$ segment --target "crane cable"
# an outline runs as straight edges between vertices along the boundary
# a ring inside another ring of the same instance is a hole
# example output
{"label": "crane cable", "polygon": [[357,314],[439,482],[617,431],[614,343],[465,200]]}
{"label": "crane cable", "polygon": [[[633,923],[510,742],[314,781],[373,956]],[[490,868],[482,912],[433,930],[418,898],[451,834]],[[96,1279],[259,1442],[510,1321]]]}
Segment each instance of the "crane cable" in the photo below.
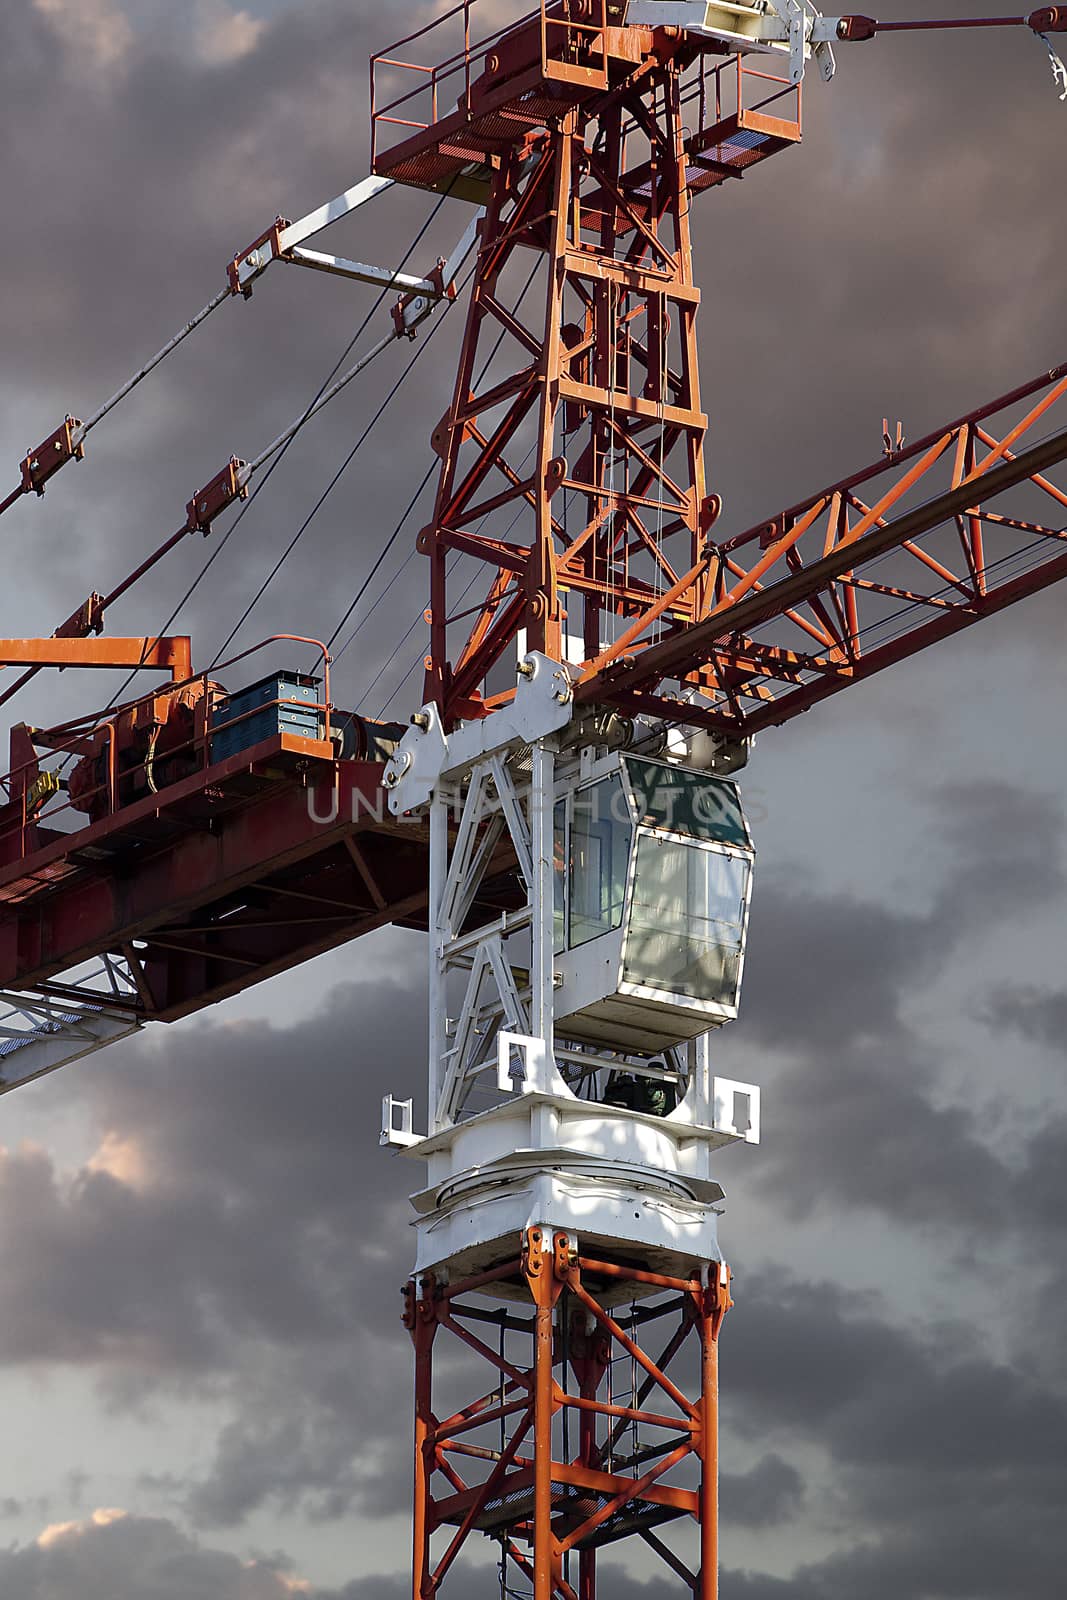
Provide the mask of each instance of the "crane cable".
{"label": "crane cable", "polygon": [[[436,469],[437,463],[432,461],[397,525],[327,642],[330,649],[358,606],[385,557],[395,543]],[[341,657],[373,614],[374,609],[391,589],[414,558],[416,552],[413,548],[361,621],[356,625],[334,657],[334,662]],[[502,329],[475,380],[475,391],[481,385],[507,334],[507,329]],[[512,315],[517,315],[531,287],[540,265],[536,262],[513,308]]]}
{"label": "crane cable", "polygon": [[[344,374],[337,384],[332,382],[389,292],[389,284],[385,285],[304,412],[253,461],[242,469],[246,484],[251,474],[274,457],[264,477],[245,501],[234,520],[178,604],[155,637],[163,636],[207,573],[293,441],[304,425],[371,361],[394,341],[395,334],[385,339]],[[110,398],[85,424],[78,424],[77,437],[79,441],[229,296],[230,290],[220,292],[184,328]],[[103,613],[192,531],[186,522],[105,597],[99,608]],[[409,246],[397,272],[401,273],[450,193],[446,190]],[[33,665],[0,695],[0,706],[10,700],[43,669]],[[134,668],[103,710],[112,710],[137,673]],[[21,490],[0,503],[0,513],[18,498]]]}
{"label": "crane cable", "polygon": [[[146,652],[152,641],[165,635],[182,609],[203,580],[251,505],[265,487],[275,469],[280,463],[297,434],[318,408],[323,396],[389,292],[388,284],[380,293],[322,383],[298,422],[277,449],[265,475],[242,506],[228,529],[157,633],[146,639]],[[398,271],[402,271],[448,197],[450,191],[445,191],[407,249]],[[101,716],[115,708],[136,676],[136,668],[129,673],[104,707]],[[58,770],[62,771],[72,758],[69,754]],[[163,548],[168,548],[176,540],[172,540]]]}
{"label": "crane cable", "polygon": [[[400,652],[410,639],[423,619],[423,614],[419,612],[365,691],[368,696],[381,680]],[[411,674],[420,663],[421,651],[411,662],[387,697],[381,708],[375,715],[380,718],[387,707]],[[456,605],[460,605],[475,585],[482,568],[478,566],[456,601]],[[514,514],[502,537],[506,539],[523,513],[521,505]],[[531,445],[519,467],[520,472],[524,469],[536,446]],[[448,576],[453,576],[464,558],[460,554],[449,571]],[[487,512],[475,530],[479,532],[487,517]],[[571,491],[568,491],[564,502],[564,511],[569,501]]]}
{"label": "crane cable", "polygon": [[[146,363],[134,374],[84,423],[68,416],[66,420],[71,454],[79,454],[86,438],[95,427],[221,305],[232,297],[233,290],[228,286],[219,291]],[[0,516],[13,505],[34,486],[25,479],[0,504]],[[26,457],[26,465],[37,466],[29,460],[32,452]],[[43,483],[52,471],[48,471],[38,482]],[[64,454],[61,465],[70,458],[69,454]],[[38,492],[43,493],[43,487],[39,487]]]}
{"label": "crane cable", "polygon": [[[296,546],[413,369],[444,321],[443,315],[434,324],[392,386],[368,423],[322,492],[298,529],[217,651],[211,664],[213,668],[265,594],[270,585]],[[387,543],[370,575],[377,571],[389,548]],[[445,301],[446,314],[455,301]]]}

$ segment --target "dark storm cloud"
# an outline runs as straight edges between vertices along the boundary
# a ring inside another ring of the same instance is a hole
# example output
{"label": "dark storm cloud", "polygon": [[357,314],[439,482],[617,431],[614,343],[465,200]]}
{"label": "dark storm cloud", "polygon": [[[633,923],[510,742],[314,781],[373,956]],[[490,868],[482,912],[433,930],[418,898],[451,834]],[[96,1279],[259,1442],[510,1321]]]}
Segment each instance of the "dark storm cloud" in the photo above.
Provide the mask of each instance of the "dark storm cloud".
{"label": "dark storm cloud", "polygon": [[286,1030],[255,1024],[163,1032],[89,1068],[80,1085],[103,1136],[96,1161],[65,1182],[44,1150],[30,1146],[8,1153],[0,1170],[7,1216],[25,1219],[2,1234],[4,1270],[18,1314],[3,1347],[7,1361],[107,1361],[227,1368],[227,1343],[235,1335],[287,1345],[337,1338],[346,1330],[376,1325],[378,1288],[404,1272],[392,1247],[403,1239],[404,1195],[416,1174],[376,1147],[381,1093],[414,1075],[422,1031],[408,992],[381,985],[379,1000],[395,992],[395,1005],[373,1007],[354,988],[338,990],[319,1016]]}
{"label": "dark storm cloud", "polygon": [[[742,1280],[723,1345],[727,1405],[732,1426],[747,1429],[770,1427],[799,1441],[818,1439],[840,1465],[912,1480],[914,1494],[922,1495],[919,1473],[943,1475],[945,1484],[960,1487],[969,1478],[1054,1473],[1061,1490],[1067,1488],[1062,1443],[1067,1427],[1067,1400],[1017,1368],[990,1357],[981,1334],[960,1324],[942,1325],[920,1302],[908,1304],[913,1326],[897,1324],[877,1301],[846,1292],[829,1281],[805,1281],[780,1271]],[[991,1291],[997,1275],[989,1269]]]}
{"label": "dark storm cloud", "polygon": [[203,1547],[169,1521],[102,1512],[85,1522],[51,1528],[34,1544],[0,1550],[0,1593],[21,1600],[291,1600],[294,1593],[308,1593],[287,1583],[285,1573],[263,1562],[243,1562],[232,1554]]}
{"label": "dark storm cloud", "polygon": [[[811,86],[806,145],[704,200],[694,213],[699,282],[704,284],[705,401],[714,423],[709,465],[734,527],[878,452],[883,409],[905,414],[911,433],[1054,360],[1066,331],[1053,266],[1064,244],[1062,209],[1048,205],[1062,120],[1041,53],[1032,38],[951,37],[917,42],[894,36],[842,51],[837,82]],[[224,261],[282,212],[296,216],[365,172],[367,153],[366,56],[431,12],[330,1],[275,10],[268,26],[223,49],[197,19],[123,28],[119,5],[15,2],[6,7],[0,73],[0,179],[22,196],[31,170],[35,203],[20,214],[19,246],[5,257],[0,333],[9,387],[19,393],[17,435],[3,431],[11,459],[48,432],[67,405],[85,414],[220,285]],[[50,590],[33,622],[45,630],[173,530],[191,493],[235,452],[251,455],[308,401],[370,298],[352,286],[277,269],[250,303],[225,307],[91,442],[90,461],[58,479],[42,505],[21,505],[7,518],[39,551],[33,584]],[[451,327],[307,536],[255,617],[255,631],[328,632],[401,509],[449,391],[456,327]],[[209,653],[290,537],[381,393],[374,383],[351,394],[307,433],[184,614]],[[386,652],[423,603],[421,563],[413,563],[341,672],[347,694],[364,691]],[[424,195],[392,194],[354,224],[342,247],[395,260],[429,211]],[[180,595],[205,552],[187,545],[113,619],[134,630]],[[467,208],[451,205],[425,246],[428,260],[462,227]],[[409,553],[418,517],[387,573]],[[987,195],[997,194],[996,225],[988,219]],[[975,97],[975,76],[998,92]]]}
{"label": "dark storm cloud", "polygon": [[976,1192],[996,1197],[1000,1224],[1014,1225],[1011,1170],[983,1139],[976,1111],[938,1094],[938,1059],[913,1024],[917,1002],[951,963],[1012,925],[1062,898],[1061,838],[1063,815],[1057,803],[1016,786],[983,778],[967,785],[945,783],[929,791],[929,808],[941,829],[940,869],[925,906],[908,913],[876,900],[827,894],[803,878],[761,884],[754,903],[741,1026],[728,1047],[735,1062],[752,1040],[794,1059],[769,1086],[768,1113],[780,1135],[769,1140],[760,1157],[760,1177],[799,1214],[845,1201],[929,1226],[972,1224]]}
{"label": "dark storm cloud", "polygon": [[424,1049],[421,1016],[411,988],[380,983],[371,994],[354,986],[337,991],[316,1017],[286,1030],[262,1024],[175,1030],[93,1062],[74,1086],[102,1138],[96,1158],[68,1179],[43,1150],[24,1146],[0,1160],[0,1265],[5,1281],[4,1362],[12,1365],[73,1364],[101,1374],[110,1404],[151,1406],[162,1392],[203,1386],[219,1400],[219,1435],[206,1441],[203,1473],[178,1489],[204,1524],[232,1524],[266,1501],[304,1504],[313,1517],[334,1517],[358,1498],[382,1505],[406,1490],[408,1468],[395,1424],[397,1396],[407,1394],[411,1354],[399,1321],[399,1289],[410,1268],[407,1192],[421,1183],[421,1172],[377,1147],[381,1095],[388,1089],[412,1091]]}
{"label": "dark storm cloud", "polygon": [[771,1527],[791,1520],[801,1509],[805,1493],[803,1480],[796,1468],[772,1452],[760,1459],[748,1472],[741,1474],[723,1473],[720,1479],[720,1510],[727,1524],[752,1528]]}
{"label": "dark storm cloud", "polygon": [[[873,893],[868,899],[825,894],[803,869],[792,884],[780,872],[776,880],[759,886],[753,909],[744,1000],[744,1031],[782,1047],[800,1039],[833,1053],[874,1040],[898,1042],[906,1038],[909,1024],[908,995],[935,977],[952,957],[1009,919],[1025,916],[1062,896],[1065,882],[1061,858],[1064,815],[1057,801],[1017,785],[983,776],[972,781],[931,784],[922,797],[939,839],[936,874],[927,891],[927,903],[907,914]],[[879,882],[871,862],[871,886]]]}
{"label": "dark storm cloud", "polygon": [[1016,1497],[999,1493],[970,1501],[966,1506],[936,1511],[900,1525],[890,1537],[802,1568],[792,1580],[777,1586],[755,1578],[752,1590],[739,1589],[743,1600],[781,1600],[898,1600],[902,1594],[920,1600],[1002,1600],[1007,1594],[1020,1600],[1057,1600],[1062,1593],[1062,1524],[1057,1507],[1035,1507],[1022,1495]]}
{"label": "dark storm cloud", "polygon": [[[258,1508],[298,1509],[314,1523],[326,1523],[350,1515],[355,1507],[365,1516],[390,1515],[409,1503],[411,1466],[407,1426],[397,1426],[398,1412],[405,1417],[411,1380],[411,1348],[399,1322],[399,1296],[393,1293],[374,1309],[383,1322],[392,1323],[391,1338],[355,1333],[310,1364],[304,1351],[289,1361],[275,1353],[261,1364],[261,1380],[249,1383],[247,1373],[238,1374],[230,1390],[235,1416],[221,1428],[203,1472],[181,1487],[177,1497],[199,1527],[235,1527]],[[399,1280],[411,1264],[397,1260],[392,1276]]]}
{"label": "dark storm cloud", "polygon": [[[331,2],[281,12],[244,53],[204,58],[173,30],[121,30],[121,11],[100,1],[78,24],[71,7],[19,0],[5,11],[0,59],[0,180],[9,194],[21,190],[29,157],[47,197],[21,245],[5,258],[0,324],[8,396],[18,394],[17,412],[0,413],[0,455],[12,475],[20,454],[50,432],[67,408],[85,417],[225,282],[225,262],[283,212],[295,218],[360,178],[367,163],[366,59],[373,45],[386,43],[379,9]],[[183,519],[185,502],[235,453],[251,458],[307,405],[374,300],[369,289],[276,267],[249,302],[230,302],[92,436],[85,465],[60,475],[43,502],[22,503],[9,512],[4,531],[34,540],[35,560],[21,623],[47,632],[94,588],[106,590]],[[384,424],[329,501],[245,632],[246,644],[275,630],[329,634],[410,491],[412,451],[428,459],[428,434],[445,406],[455,315]],[[182,615],[206,660],[300,524],[411,351],[390,353],[306,431]],[[334,230],[332,247],[397,263],[431,208],[421,196],[399,191],[378,201],[350,235]],[[110,618],[116,631],[157,628],[209,553],[198,539],[183,547]],[[415,561],[392,595],[393,622],[373,620],[362,638],[372,651],[422,610],[423,572]],[[467,207],[456,207],[426,236],[419,259],[430,265],[466,225]],[[337,685],[349,697],[372,677],[370,657],[346,657]],[[115,50],[95,49],[89,13],[116,14]],[[70,685],[54,684],[25,703],[42,720]],[[362,350],[391,327],[384,307],[362,341]],[[420,651],[419,637],[383,686],[383,694]],[[383,581],[411,550],[414,526]]]}
{"label": "dark storm cloud", "polygon": [[[4,1362],[75,1364],[107,1373],[114,1404],[180,1385],[213,1386],[221,1414],[200,1478],[171,1486],[202,1525],[234,1525],[259,1507],[294,1506],[322,1518],[402,1504],[409,1361],[394,1292],[409,1264],[404,1195],[420,1172],[374,1150],[378,1098],[421,1058],[421,1019],[407,987],[349,994],[295,1028],[186,1028],[76,1067],[77,1094],[111,1140],[102,1162],[67,1179],[43,1151],[15,1150],[0,1167],[0,1266],[5,1286]],[[711,483],[726,492],[726,533],[879,453],[882,412],[902,417],[911,436],[1064,357],[1062,119],[1037,43],[1020,36],[879,41],[842,52],[837,84],[808,86],[806,145],[705,200],[695,212]],[[52,8],[9,0],[0,27],[0,178],[19,209],[0,296],[2,494],[20,456],[70,408],[86,414],[220,285],[224,261],[281,212],[296,216],[366,170],[365,56],[418,16],[350,0],[285,9],[246,52],[203,59],[178,32],[121,31],[121,12],[102,3]],[[1046,1352],[1046,1387],[1017,1359],[999,1367],[976,1336],[929,1327],[933,1313],[900,1281],[892,1319],[835,1287],[779,1277],[743,1284],[724,1339],[724,1378],[768,1456],[723,1483],[726,1510],[768,1528],[797,1512],[802,1478],[788,1452],[820,1443],[833,1455],[826,1495],[852,1507],[839,1555],[790,1579],[726,1572],[726,1600],[1050,1600],[1062,1590],[1062,1355]],[[935,795],[954,827],[929,905],[901,915],[879,898],[887,863],[871,862],[871,895],[847,900],[812,882],[760,886],[739,1049],[786,1046],[794,1055],[767,1104],[775,1135],[760,1154],[759,1180],[797,1212],[874,1209],[899,1230],[922,1224],[986,1230],[990,1195],[1016,1236],[1027,1217],[1058,1225],[1065,1147],[1058,1123],[1032,1139],[1019,1176],[985,1145],[971,1110],[935,1098],[936,1065],[911,1016],[914,996],[973,936],[1058,895],[1059,812],[1004,784]],[[106,587],[183,520],[185,500],[235,452],[250,455],[305,405],[371,301],[361,290],[276,269],[249,304],[228,305],[90,444],[90,459],[3,522],[24,567],[8,594],[21,626],[50,630],[93,586]],[[394,523],[428,457],[426,438],[448,398],[458,312],[245,633],[328,631]],[[289,1593],[282,1571],[246,1566],[163,1523],[131,1518],[0,1554],[0,1594],[30,1600],[275,1600]],[[208,654],[302,519],[401,362],[397,352],[306,433],[182,617]],[[423,600],[424,574],[414,561],[344,665],[343,693],[365,683]],[[337,247],[395,262],[428,211],[424,196],[395,195]],[[111,619],[114,631],[158,625],[207,551],[198,539]],[[1052,1045],[1057,998],[1021,996],[1018,1028]],[[318,1600],[403,1600],[404,1580],[366,1577]],[[645,1585],[611,1568],[611,1600],[665,1600],[675,1583]],[[450,207],[425,243],[427,261],[464,225],[466,209]],[[982,628],[1002,645],[1027,633],[1025,608]],[[918,730],[908,784],[925,782],[932,758]],[[915,697],[937,699],[937,665],[918,664]],[[1062,1320],[1062,1287],[1045,1308],[1049,1327]],[[991,1320],[1009,1291],[989,1282]],[[824,1509],[808,1483],[805,1514]]]}
{"label": "dark storm cloud", "polygon": [[1021,983],[1009,983],[998,986],[990,996],[985,1009],[985,1018],[989,1025],[1003,1032],[1015,1031],[1024,1038],[1047,1047],[1056,1054],[1062,1054],[1067,1045],[1067,992]]}
{"label": "dark storm cloud", "polygon": [[[1005,1362],[990,1358],[973,1330],[924,1323],[922,1302],[896,1306],[914,1325],[888,1321],[877,1302],[847,1294],[830,1282],[804,1282],[778,1272],[743,1284],[722,1344],[726,1406],[733,1427],[819,1449],[833,1463],[832,1492],[809,1493],[809,1513],[850,1530],[833,1559],[799,1571],[793,1584],[781,1589],[783,1600],[841,1600],[861,1593],[868,1600],[904,1593],[927,1600],[989,1600],[1006,1594],[1040,1600],[1056,1592],[1067,1470],[1063,1450],[1067,1418],[1062,1366],[1050,1386],[1032,1372],[1021,1354]],[[990,1305],[996,1304],[997,1272],[987,1269]]]}

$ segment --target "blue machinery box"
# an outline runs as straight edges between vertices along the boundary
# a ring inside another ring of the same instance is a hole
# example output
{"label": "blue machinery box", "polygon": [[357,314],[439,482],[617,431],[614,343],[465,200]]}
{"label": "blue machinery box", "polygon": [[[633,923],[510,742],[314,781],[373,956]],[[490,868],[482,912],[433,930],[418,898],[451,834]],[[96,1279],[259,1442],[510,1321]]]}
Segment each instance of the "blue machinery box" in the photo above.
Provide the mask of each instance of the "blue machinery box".
{"label": "blue machinery box", "polygon": [[211,715],[211,760],[219,762],[280,732],[310,739],[322,739],[324,731],[319,680],[304,673],[279,672],[217,703]]}

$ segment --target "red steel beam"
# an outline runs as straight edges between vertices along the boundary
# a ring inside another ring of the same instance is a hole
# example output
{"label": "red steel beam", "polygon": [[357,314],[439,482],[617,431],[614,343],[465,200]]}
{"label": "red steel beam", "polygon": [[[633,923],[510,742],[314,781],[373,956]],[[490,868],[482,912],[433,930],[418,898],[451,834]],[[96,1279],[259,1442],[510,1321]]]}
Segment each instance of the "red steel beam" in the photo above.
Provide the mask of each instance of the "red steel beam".
{"label": "red steel beam", "polygon": [[188,636],[158,637],[77,638],[54,636],[47,638],[0,638],[0,666],[48,666],[66,668],[140,668],[169,671],[175,683],[192,677],[191,647]]}
{"label": "red steel beam", "polygon": [[[632,627],[620,643],[586,666],[575,696],[741,735],[780,723],[821,700],[1067,576],[1067,528],[989,507],[992,500],[1021,486],[1063,515],[1067,494],[1044,474],[1067,457],[1067,428],[1027,445],[1067,393],[1067,378],[1059,367],[972,414],[711,550],[720,563],[713,604],[697,621],[672,620],[664,637],[642,644]],[[1011,412],[1033,400],[1022,420],[1004,422],[1000,441],[982,424],[998,412]],[[910,503],[947,464],[951,483],[917,505]],[[964,564],[953,571],[943,531],[955,528]],[[867,579],[862,569],[891,556],[896,568]],[[800,654],[795,643],[798,627],[817,643]],[[682,683],[698,692],[688,705],[677,697]]]}
{"label": "red steel beam", "polygon": [[[315,761],[308,781],[281,765],[288,736],[277,736],[175,788],[177,795],[153,796],[104,823],[67,837],[6,870],[5,876],[24,898],[0,908],[0,986],[20,989],[40,984],[98,953],[143,941],[141,957],[155,1001],[145,1014],[170,1021],[380,925],[422,915],[426,904],[426,845],[419,825],[393,822],[384,808],[378,764]],[[211,824],[194,826],[175,840],[167,837],[197,791],[245,785],[259,773],[263,784],[258,793]],[[389,891],[382,906],[374,905],[344,845],[357,835]],[[221,908],[254,889],[267,909],[218,922],[204,908]],[[130,871],[123,846],[137,847],[137,871]],[[164,832],[153,837],[152,819],[162,813]],[[282,915],[276,903],[301,902]],[[41,891],[30,894],[36,875]]]}
{"label": "red steel beam", "polygon": [[[504,1564],[518,1569],[531,1583],[534,1600],[597,1600],[597,1555],[602,1544],[641,1536],[663,1521],[689,1521],[699,1539],[700,1559],[694,1572],[655,1539],[647,1541],[694,1600],[714,1600],[718,1592],[717,1501],[717,1340],[730,1299],[728,1270],[714,1263],[703,1276],[659,1279],[636,1262],[606,1263],[574,1253],[568,1235],[533,1226],[524,1232],[522,1258],[507,1262],[507,1287],[485,1273],[445,1287],[430,1272],[408,1282],[404,1318],[415,1348],[416,1391],[413,1595],[419,1600],[436,1600],[467,1539],[478,1529],[499,1540]],[[633,1356],[640,1327],[667,1314],[678,1324],[658,1363],[638,1349],[649,1387],[675,1390],[683,1413],[674,1417],[611,1401],[609,1376],[613,1354]],[[441,1350],[440,1339],[457,1334],[474,1357],[475,1398],[440,1422],[434,1412],[434,1357],[440,1348],[451,1398],[460,1374],[454,1345]],[[626,1333],[601,1302],[582,1287],[582,1278],[611,1278],[614,1294],[680,1287],[681,1294],[645,1307]],[[663,1369],[688,1342],[700,1344],[698,1391],[690,1402],[666,1378]],[[463,1291],[522,1300],[533,1316],[517,1319],[504,1311],[454,1304]],[[458,1327],[453,1317],[463,1312],[500,1328],[501,1346],[495,1350]],[[633,1458],[617,1460],[618,1430],[635,1420],[651,1431]],[[567,1407],[578,1411],[578,1428],[564,1450],[560,1414]]]}

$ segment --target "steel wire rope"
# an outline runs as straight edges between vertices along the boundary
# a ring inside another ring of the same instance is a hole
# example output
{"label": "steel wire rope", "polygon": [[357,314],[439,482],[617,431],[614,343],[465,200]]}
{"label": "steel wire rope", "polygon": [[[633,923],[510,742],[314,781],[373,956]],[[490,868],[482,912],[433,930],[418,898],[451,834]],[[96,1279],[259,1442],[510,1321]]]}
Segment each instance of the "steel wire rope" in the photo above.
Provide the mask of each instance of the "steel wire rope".
{"label": "steel wire rope", "polygon": [[[1017,562],[1035,550],[1046,548],[1050,539],[1067,537],[1067,525],[1057,530],[1053,530],[1017,550],[1008,552],[982,568],[983,574],[988,575],[1009,564]],[[892,612],[865,625],[853,637],[857,642],[879,629],[885,628],[922,607],[926,601],[921,598],[910,602]],[[865,571],[872,571],[900,558],[901,548],[897,545],[857,564]],[[958,586],[954,583],[945,583],[925,598],[937,600],[955,591]],[[917,511],[935,502],[940,497],[936,492],[918,501],[911,509]],[[1058,430],[1053,429],[1033,441],[1034,447],[1054,437]],[[901,628],[892,633],[881,642],[890,643],[902,636],[906,629]],[[947,528],[952,519],[948,518],[927,531],[935,533]],[[1035,569],[1038,563],[1031,563],[1021,568],[1019,572],[1005,575],[1023,575]],[[797,604],[810,604],[809,600],[803,599]],[[768,585],[766,592],[770,593],[774,585]],[[812,672],[819,676],[813,667]]]}
{"label": "steel wire rope", "polygon": [[[367,689],[367,696],[374,689],[422,621],[422,612],[415,619]],[[380,718],[417,666],[421,658],[421,652],[412,661],[375,716]],[[457,604],[463,601],[474,586],[479,574],[477,569],[458,598]],[[503,535],[505,539],[521,514],[521,510],[513,518]],[[564,517],[570,497],[575,491],[569,491],[564,501]],[[519,470],[524,466],[533,452],[532,445]],[[456,562],[456,568],[462,559],[462,555]]]}
{"label": "steel wire rope", "polygon": [[[437,320],[408,363],[290,542],[262,583],[240,618],[216,652],[211,665],[215,665],[264,595],[277,574],[342,476],[442,323],[443,317]],[[301,422],[301,427],[315,407],[330,383],[390,291],[387,285],[379,294],[353,338],[321,387]],[[450,184],[407,249],[397,271],[402,272],[450,194]],[[268,470],[267,479],[285,455],[295,433],[283,444]],[[445,314],[456,302],[448,299],[445,303]],[[227,539],[240,519],[240,514],[227,534]]]}
{"label": "steel wire rope", "polygon": [[[424,613],[420,611],[364,693],[370,695],[423,620]],[[376,715],[380,717],[419,663],[421,652],[414,659],[389,694],[381,709]],[[461,604],[476,583],[481,569],[477,567],[470,580],[458,598],[456,604]],[[506,539],[523,513],[520,505],[501,537]],[[528,449],[518,468],[520,474],[527,464],[536,447],[536,442]],[[464,558],[460,554],[450,570],[453,575]],[[475,531],[479,532],[490,513],[486,513]]]}
{"label": "steel wire rope", "polygon": [[[329,650],[364,596],[384,557],[400,535],[408,519],[436,469],[437,463],[432,461],[420,484],[383,550],[327,642]],[[375,608],[398,580],[417,553],[414,547],[364,616],[334,656],[334,661],[338,660],[369,620]],[[475,380],[475,389],[484,381],[492,362],[495,358],[508,331],[503,327]],[[539,263],[535,263],[513,309],[513,315],[518,313],[539,269]]]}
{"label": "steel wire rope", "polygon": [[[1039,562],[1026,562],[1024,558],[1038,550],[1047,550],[1050,536],[1044,536],[985,565],[982,571],[987,575],[1006,569],[1000,574],[1005,579],[1025,575],[1037,569]],[[923,608],[926,600],[915,600],[881,618],[876,619],[862,628],[853,636],[856,641],[863,639],[872,645],[870,636],[910,616]],[[907,633],[906,623],[873,642],[880,646],[890,645]],[[926,598],[937,600],[955,591],[955,584],[946,583]],[[806,669],[809,675],[803,678],[804,685],[817,681],[822,676],[815,667]],[[773,700],[779,700],[789,693],[793,685],[783,685],[777,693],[772,690]],[[1067,526],[1060,531],[1060,537],[1067,536]]]}
{"label": "steel wire rope", "polygon": [[[145,654],[150,643],[165,635],[224,549],[245,515],[265,487],[296,437],[315,411],[329,386],[351,353],[390,291],[389,285],[382,289],[293,428],[274,456],[263,477],[258,483],[183,595],[160,628],[146,640]],[[408,246],[397,272],[402,272],[451,193],[451,185],[440,197],[430,214]],[[127,676],[106,704],[101,715],[115,709],[138,673],[136,667]],[[73,759],[74,753],[70,751],[55,771],[60,775]],[[216,664],[226,644],[214,656],[212,667]],[[410,370],[416,356],[405,371]]]}
{"label": "steel wire rope", "polygon": [[[213,668],[263,597],[280,570],[317,515],[429,345],[455,301],[446,301],[444,313],[432,325],[426,337],[420,343],[348,453],[283,551],[238,620],[217,650],[211,664]],[[394,534],[383,548],[368,575],[368,582],[378,571],[397,535]]]}
{"label": "steel wire rope", "polygon": [[[75,445],[80,445],[100,422],[160,364],[221,305],[232,297],[232,289],[228,286],[219,291],[159,350],[106,401],[90,418],[73,429],[72,436]],[[25,484],[21,484],[0,503],[0,514],[9,509],[27,492]]]}
{"label": "steel wire rope", "polygon": [[[263,491],[297,435],[316,408],[319,401],[351,353],[390,291],[388,286],[382,289],[309,403],[289,438],[284,443],[220,540],[154,637],[164,636],[221,554],[248,511]],[[405,252],[398,271],[403,270],[449,196],[447,190],[441,197]],[[105,707],[105,712],[114,708],[136,676],[136,669],[130,673]],[[219,650],[212,664],[218,660]]]}

